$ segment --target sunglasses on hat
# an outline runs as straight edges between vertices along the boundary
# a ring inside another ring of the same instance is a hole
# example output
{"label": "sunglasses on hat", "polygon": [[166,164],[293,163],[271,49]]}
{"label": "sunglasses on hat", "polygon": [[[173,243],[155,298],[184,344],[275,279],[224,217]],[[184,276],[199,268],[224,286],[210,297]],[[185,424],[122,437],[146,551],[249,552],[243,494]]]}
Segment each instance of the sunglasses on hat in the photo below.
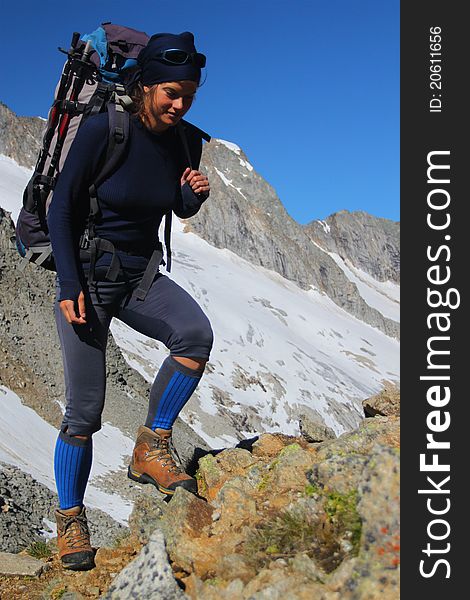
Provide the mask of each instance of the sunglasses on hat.
{"label": "sunglasses on hat", "polygon": [[175,65],[181,65],[189,63],[193,63],[197,67],[201,68],[205,67],[206,61],[206,56],[201,53],[189,53],[183,50],[177,49],[168,49],[155,55],[155,58],[162,59],[167,63]]}

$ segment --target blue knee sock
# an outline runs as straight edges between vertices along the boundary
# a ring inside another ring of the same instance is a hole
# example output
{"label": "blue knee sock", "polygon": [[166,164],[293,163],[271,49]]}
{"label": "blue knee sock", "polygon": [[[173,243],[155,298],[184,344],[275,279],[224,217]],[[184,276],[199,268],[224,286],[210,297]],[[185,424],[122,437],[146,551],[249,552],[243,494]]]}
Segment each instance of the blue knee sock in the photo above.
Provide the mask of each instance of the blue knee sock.
{"label": "blue knee sock", "polygon": [[183,407],[189,399],[200,381],[202,375],[202,371],[188,368],[170,356],[165,359],[152,386],[150,396],[149,411],[145,425],[154,430],[157,428],[167,429],[171,429],[176,418]]}
{"label": "blue knee sock", "polygon": [[56,484],[58,492],[60,509],[64,510],[78,506],[83,506],[83,500],[92,462],[92,441],[90,437],[86,440],[70,436],[66,433],[60,432],[55,446],[54,465]]}

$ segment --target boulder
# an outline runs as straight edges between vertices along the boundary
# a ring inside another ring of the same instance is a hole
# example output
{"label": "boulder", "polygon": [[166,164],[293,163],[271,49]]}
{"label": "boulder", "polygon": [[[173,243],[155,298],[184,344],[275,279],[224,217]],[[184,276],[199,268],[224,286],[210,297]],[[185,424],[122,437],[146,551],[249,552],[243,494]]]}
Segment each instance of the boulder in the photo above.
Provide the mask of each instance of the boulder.
{"label": "boulder", "polygon": [[363,401],[362,404],[364,411],[366,417],[375,417],[376,415],[387,416],[400,416],[400,388],[397,386],[390,383],[387,383],[381,392]]}
{"label": "boulder", "polygon": [[13,576],[22,576],[39,577],[44,568],[45,564],[41,561],[29,556],[4,552],[0,552],[0,575]]}
{"label": "boulder", "polygon": [[152,598],[152,600],[184,600],[186,596],[174,579],[171,568],[168,562],[163,535],[160,531],[156,530],[151,536],[149,542],[142,550],[135,560],[126,566],[115,579],[107,593],[103,596],[104,600],[125,600],[137,598]]}
{"label": "boulder", "polygon": [[261,435],[257,441],[253,444],[252,451],[254,456],[262,458],[269,458],[267,459],[275,458],[283,448],[296,442],[299,442],[299,439],[294,437],[279,433],[266,433]]}
{"label": "boulder", "polygon": [[129,526],[131,533],[137,537],[140,543],[145,544],[149,542],[151,535],[156,529],[160,527],[162,517],[168,506],[164,499],[156,495],[141,495],[135,502],[132,512],[129,518]]}
{"label": "boulder", "polygon": [[208,454],[199,460],[199,468],[196,475],[198,483],[198,493],[210,502],[216,498],[219,491],[226,481],[246,473],[247,469],[253,466],[257,461],[249,451],[241,448],[226,449],[215,456]]}
{"label": "boulder", "polygon": [[316,419],[307,415],[301,415],[299,422],[299,425],[302,436],[310,443],[322,442],[329,439],[336,439],[336,434],[332,429],[328,427],[318,418]]}

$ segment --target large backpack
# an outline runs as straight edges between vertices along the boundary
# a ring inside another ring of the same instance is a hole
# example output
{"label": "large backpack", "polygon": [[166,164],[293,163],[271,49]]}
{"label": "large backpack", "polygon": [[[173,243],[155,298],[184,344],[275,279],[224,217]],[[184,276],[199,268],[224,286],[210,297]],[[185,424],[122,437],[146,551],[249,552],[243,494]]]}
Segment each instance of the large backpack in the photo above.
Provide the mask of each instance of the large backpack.
{"label": "large backpack", "polygon": [[16,245],[23,259],[21,269],[30,261],[51,270],[55,268],[47,225],[47,212],[52,199],[53,191],[72,143],[82,122],[89,116],[107,111],[109,116],[109,136],[107,154],[101,173],[97,173],[94,182],[95,188],[110,174],[124,152],[128,130],[128,108],[132,102],[127,93],[127,85],[136,69],[138,54],[147,43],[149,38],[145,33],[104,22],[95,32],[81,37],[79,33],[73,33],[70,50],[58,49],[68,55],[59,81],[56,88],[36,166],[23,195],[23,206],[18,217],[16,229]]}
{"label": "large backpack", "polygon": [[[146,33],[106,22],[92,33],[80,37],[79,33],[73,33],[71,46],[68,51],[61,49],[67,56],[50,111],[36,167],[23,195],[23,205],[16,224],[16,243],[18,251],[23,258],[20,268],[31,262],[50,270],[56,270],[47,225],[47,214],[52,198],[54,188],[72,143],[80,126],[89,116],[104,112],[108,112],[109,134],[106,155],[103,165],[90,184],[90,211],[82,248],[89,246],[93,236],[93,222],[99,214],[99,208],[96,189],[116,168],[124,154],[129,134],[129,108],[133,105],[129,93],[134,82],[137,68],[137,56],[150,39]],[[209,136],[186,121],[177,126],[188,164],[192,167],[191,155],[184,130],[210,141]],[[165,228],[165,241],[167,253],[166,267],[170,270],[171,259],[170,246],[171,212],[166,215]],[[92,249],[91,263],[95,260],[97,251],[112,251],[114,260],[114,248],[104,240],[97,240]],[[158,268],[161,259],[154,255],[152,269]],[[116,276],[118,263],[114,262],[110,274]]]}

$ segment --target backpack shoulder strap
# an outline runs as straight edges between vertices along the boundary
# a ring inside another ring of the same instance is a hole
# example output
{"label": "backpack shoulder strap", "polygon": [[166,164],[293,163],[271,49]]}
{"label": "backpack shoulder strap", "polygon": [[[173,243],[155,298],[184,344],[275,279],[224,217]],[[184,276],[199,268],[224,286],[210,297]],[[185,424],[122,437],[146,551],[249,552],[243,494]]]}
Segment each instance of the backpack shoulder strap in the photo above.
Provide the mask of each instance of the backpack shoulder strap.
{"label": "backpack shoulder strap", "polygon": [[113,172],[120,162],[123,157],[129,139],[130,125],[130,113],[117,101],[108,103],[108,121],[109,125],[108,142],[105,162],[100,170],[95,177],[94,185],[97,187]]}
{"label": "backpack shoulder strap", "polygon": [[[166,251],[166,259],[165,263],[167,272],[171,271],[172,256],[171,249],[171,238],[172,216],[172,211],[165,214],[164,240]],[[193,168],[193,163],[189,149],[188,143],[184,129],[181,121],[176,124],[176,130],[181,140],[188,163],[191,169]]]}
{"label": "backpack shoulder strap", "polygon": [[[180,138],[189,167],[193,170],[195,163],[192,157],[188,141],[188,133],[192,138],[203,139],[209,142],[212,139],[210,135],[186,121],[182,120],[177,123],[176,128],[178,134]],[[172,212],[170,211],[165,216],[164,239],[166,251],[166,269],[169,273],[171,270],[171,236]],[[197,167],[200,159],[200,150],[199,152],[199,156],[196,157]]]}
{"label": "backpack shoulder strap", "polygon": [[202,130],[191,123],[187,121],[183,120],[180,120],[182,121],[178,122],[183,124],[186,131],[190,134],[194,134],[203,139],[207,142],[211,142],[211,136],[207,133]]}
{"label": "backpack shoulder strap", "polygon": [[93,182],[89,188],[90,205],[89,224],[89,236],[94,237],[93,225],[100,212],[96,188],[112,174],[123,158],[129,138],[130,124],[130,113],[119,104],[112,101],[108,106],[108,120],[109,124],[108,143],[104,162],[100,170],[96,175]]}
{"label": "backpack shoulder strap", "polygon": [[182,120],[176,126],[182,143],[189,166],[193,169],[194,168],[198,169],[202,153],[202,141],[203,139],[209,142],[211,140],[211,136],[197,127],[186,121]]}
{"label": "backpack shoulder strap", "polygon": [[190,168],[193,169],[193,163],[187,139],[184,125],[180,122],[177,123],[176,128],[184,149],[185,154]]}
{"label": "backpack shoulder strap", "polygon": [[124,155],[129,138],[130,124],[130,115],[117,101],[108,103],[108,141],[104,163],[89,188],[90,205],[87,228],[80,241],[80,247],[90,251],[89,283],[95,278],[95,265],[99,251],[104,250],[112,253],[112,260],[106,276],[114,281],[119,271],[119,262],[113,244],[103,239],[95,238],[95,223],[100,215],[100,211],[97,190],[98,186],[116,169]]}

